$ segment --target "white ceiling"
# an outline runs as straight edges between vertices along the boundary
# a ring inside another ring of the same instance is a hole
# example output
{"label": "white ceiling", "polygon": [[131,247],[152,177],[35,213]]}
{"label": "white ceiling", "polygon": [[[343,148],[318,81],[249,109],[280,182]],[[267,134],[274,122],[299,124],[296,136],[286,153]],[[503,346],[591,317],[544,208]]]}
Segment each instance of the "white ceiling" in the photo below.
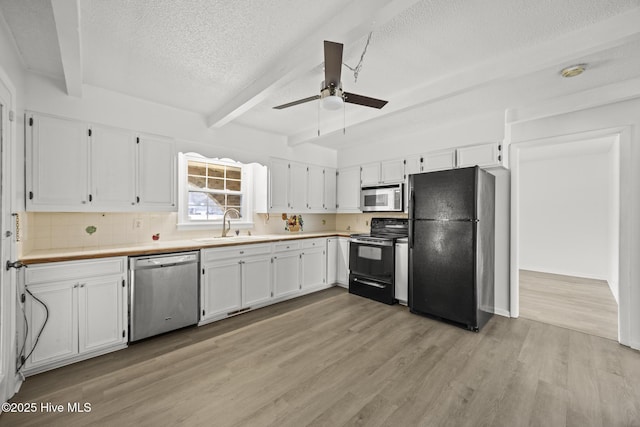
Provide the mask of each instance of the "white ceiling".
{"label": "white ceiling", "polygon": [[[462,115],[515,107],[640,76],[640,0],[389,0],[323,0],[241,0],[81,0],[21,0],[0,0],[0,12],[12,33],[27,69],[65,80],[70,94],[72,86],[92,85],[202,114],[209,125],[222,126],[231,120],[247,126],[287,136],[291,145],[308,142],[335,148],[355,144],[383,128],[445,122]],[[347,67],[342,68],[343,87],[348,91],[390,101],[382,110],[347,104],[344,112],[321,111],[315,101],[279,111],[271,108],[276,105],[318,94],[323,74],[322,40],[344,42],[344,62],[353,67],[358,63],[369,32],[373,33],[357,83]],[[558,69],[579,61],[589,63],[588,72],[574,79],[560,79]],[[79,16],[79,32],[69,34],[69,25]],[[346,136],[342,132],[343,120],[348,125]]]}

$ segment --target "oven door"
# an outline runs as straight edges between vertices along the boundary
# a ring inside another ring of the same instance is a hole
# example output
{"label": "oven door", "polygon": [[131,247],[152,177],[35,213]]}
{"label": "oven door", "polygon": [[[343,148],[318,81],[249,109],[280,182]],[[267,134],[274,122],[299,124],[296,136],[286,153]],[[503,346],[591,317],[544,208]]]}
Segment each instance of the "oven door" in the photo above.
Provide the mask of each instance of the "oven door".
{"label": "oven door", "polygon": [[351,274],[365,278],[369,278],[379,282],[388,283],[393,284],[395,255],[393,241],[369,242],[359,242],[354,239],[350,244],[349,261],[349,267]]}

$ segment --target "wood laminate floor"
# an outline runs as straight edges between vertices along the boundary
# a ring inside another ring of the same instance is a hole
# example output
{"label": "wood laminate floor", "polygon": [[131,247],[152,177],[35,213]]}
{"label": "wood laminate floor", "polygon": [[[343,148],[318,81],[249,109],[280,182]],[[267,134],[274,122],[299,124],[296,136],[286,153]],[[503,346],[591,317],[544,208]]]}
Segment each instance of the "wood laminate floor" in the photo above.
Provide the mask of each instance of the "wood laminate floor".
{"label": "wood laminate floor", "polygon": [[410,313],[405,306],[389,306],[351,295],[339,287],[197,328],[189,328],[132,345],[128,349],[28,378],[13,402],[92,403],[90,414],[1,414],[0,425],[129,426],[354,426],[640,426],[640,353],[606,339],[526,319],[509,319],[495,315],[480,333],[475,333]]}
{"label": "wood laminate floor", "polygon": [[618,306],[606,281],[590,279],[524,270],[520,270],[520,317],[535,320],[618,341]]}

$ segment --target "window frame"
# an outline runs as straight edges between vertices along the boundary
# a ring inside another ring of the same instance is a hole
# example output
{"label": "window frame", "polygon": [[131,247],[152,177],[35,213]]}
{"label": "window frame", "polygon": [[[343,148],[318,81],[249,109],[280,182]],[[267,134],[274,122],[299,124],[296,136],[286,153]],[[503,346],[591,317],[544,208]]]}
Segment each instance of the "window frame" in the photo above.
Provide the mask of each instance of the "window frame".
{"label": "window frame", "polygon": [[254,224],[253,219],[253,208],[252,204],[253,196],[253,178],[251,168],[244,164],[227,158],[212,158],[206,157],[197,153],[181,153],[178,153],[178,214],[177,229],[182,230],[209,229],[222,229],[222,218],[213,220],[193,220],[189,218],[189,213],[188,162],[192,161],[217,165],[230,166],[241,168],[241,188],[242,200],[241,209],[243,216],[240,220],[229,216],[226,220],[231,220],[231,229],[248,229],[253,228]]}

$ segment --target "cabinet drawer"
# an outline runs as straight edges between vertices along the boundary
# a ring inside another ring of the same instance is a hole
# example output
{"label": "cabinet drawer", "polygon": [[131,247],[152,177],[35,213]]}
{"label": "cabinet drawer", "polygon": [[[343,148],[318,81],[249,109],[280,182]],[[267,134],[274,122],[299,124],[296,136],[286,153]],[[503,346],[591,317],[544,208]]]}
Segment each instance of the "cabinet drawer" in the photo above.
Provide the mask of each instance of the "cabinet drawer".
{"label": "cabinet drawer", "polygon": [[271,244],[255,244],[253,245],[242,245],[217,248],[203,249],[201,258],[204,263],[212,262],[223,259],[245,257],[254,255],[267,254],[271,252]]}
{"label": "cabinet drawer", "polygon": [[306,239],[302,241],[302,245],[303,249],[316,248],[320,248],[318,247],[324,248],[326,245],[326,239],[324,238],[321,238],[317,239]]}
{"label": "cabinet drawer", "polygon": [[120,274],[124,274],[126,270],[126,257],[118,257],[87,261],[57,262],[31,266],[25,270],[25,285],[31,285],[41,283],[49,283],[58,281],[88,278]]}
{"label": "cabinet drawer", "polygon": [[298,250],[302,248],[302,242],[299,240],[294,240],[290,241],[287,241],[275,243],[273,244],[273,248],[274,252],[281,252],[294,250]]}

